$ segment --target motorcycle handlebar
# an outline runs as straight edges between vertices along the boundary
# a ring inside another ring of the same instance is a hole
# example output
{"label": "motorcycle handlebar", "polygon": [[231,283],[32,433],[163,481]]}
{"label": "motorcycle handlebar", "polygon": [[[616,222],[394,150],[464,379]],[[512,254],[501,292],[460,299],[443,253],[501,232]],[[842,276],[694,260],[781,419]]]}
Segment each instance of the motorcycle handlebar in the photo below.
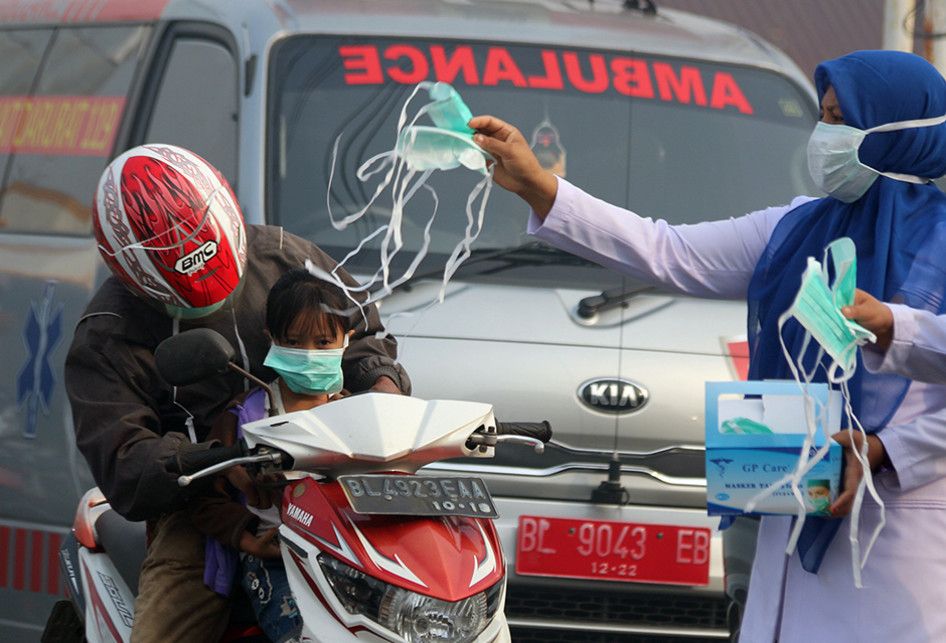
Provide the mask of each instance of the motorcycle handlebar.
{"label": "motorcycle handlebar", "polygon": [[246,454],[243,445],[239,443],[228,447],[214,447],[209,449],[191,450],[180,453],[175,460],[173,473],[180,475],[189,475],[223,462],[241,457]]}
{"label": "motorcycle handlebar", "polygon": [[518,435],[533,438],[545,443],[549,442],[552,437],[552,430],[549,421],[544,421],[540,422],[497,422],[497,435]]}

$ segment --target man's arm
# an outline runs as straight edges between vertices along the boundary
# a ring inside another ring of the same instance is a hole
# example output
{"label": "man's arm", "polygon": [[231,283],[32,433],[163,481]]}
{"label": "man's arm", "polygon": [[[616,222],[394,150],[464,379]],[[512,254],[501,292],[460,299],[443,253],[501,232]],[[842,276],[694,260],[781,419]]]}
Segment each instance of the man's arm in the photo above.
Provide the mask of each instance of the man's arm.
{"label": "man's arm", "polygon": [[65,384],[71,404],[77,444],[87,461],[97,484],[116,511],[130,520],[151,519],[179,506],[184,496],[176,481],[177,475],[167,469],[182,453],[195,449],[209,449],[209,444],[192,445],[184,434],[175,432],[162,433],[160,420],[146,390],[136,383],[142,375],[129,368],[117,369],[112,360],[120,357],[124,350],[101,336],[93,327],[103,323],[94,318],[80,323],[65,363]]}

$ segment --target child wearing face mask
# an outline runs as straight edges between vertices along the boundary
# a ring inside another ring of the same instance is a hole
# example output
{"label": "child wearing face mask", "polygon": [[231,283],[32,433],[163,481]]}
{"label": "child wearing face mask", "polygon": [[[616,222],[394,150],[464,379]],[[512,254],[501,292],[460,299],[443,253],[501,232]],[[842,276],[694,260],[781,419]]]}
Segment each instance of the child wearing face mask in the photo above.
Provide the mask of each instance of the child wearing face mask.
{"label": "child wearing face mask", "polygon": [[[192,522],[207,537],[205,583],[219,593],[229,595],[236,577],[251,601],[260,626],[272,642],[296,641],[303,623],[291,593],[276,538],[280,517],[281,486],[278,480],[257,478],[258,485],[251,482],[243,467],[235,467],[214,482],[215,493],[194,500],[187,506]],[[266,330],[273,343],[264,362],[279,376],[271,385],[278,414],[310,409],[348,394],[343,389],[342,356],[352,330],[348,319],[340,313],[346,306],[340,291],[301,268],[284,274],[270,290],[266,308]],[[269,400],[262,388],[255,388],[233,400],[207,436],[229,446],[239,438],[242,425],[268,416]],[[241,491],[245,501],[235,500]]]}

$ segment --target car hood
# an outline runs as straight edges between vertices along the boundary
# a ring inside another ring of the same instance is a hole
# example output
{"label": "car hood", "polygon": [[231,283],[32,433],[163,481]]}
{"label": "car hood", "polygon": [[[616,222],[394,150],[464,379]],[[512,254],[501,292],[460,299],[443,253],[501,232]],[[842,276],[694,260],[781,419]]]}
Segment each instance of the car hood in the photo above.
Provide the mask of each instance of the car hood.
{"label": "car hood", "polygon": [[[400,359],[413,380],[415,395],[426,398],[455,398],[489,402],[500,421],[551,421],[555,444],[539,457],[526,448],[505,446],[487,466],[470,463],[478,473],[488,472],[491,490],[544,498],[586,499],[600,480],[614,451],[618,450],[635,501],[699,507],[703,502],[704,382],[733,379],[739,372],[728,348],[744,334],[745,306],[738,302],[702,300],[668,294],[640,294],[629,301],[627,308],[608,311],[590,320],[582,320],[575,312],[581,298],[599,294],[599,290],[551,289],[459,282],[450,284],[444,302],[426,309],[440,286],[431,282],[385,300],[381,311],[389,330],[398,337]],[[616,379],[632,383],[642,392],[635,408],[616,413],[590,406],[580,393],[588,382]]]}
{"label": "car hood", "polygon": [[624,305],[600,313],[589,319],[582,318],[577,312],[579,304],[585,298],[599,295],[601,291],[592,289],[542,288],[451,281],[446,290],[444,303],[429,306],[440,290],[440,283],[429,281],[411,288],[410,292],[398,292],[384,300],[382,311],[388,330],[400,338],[420,337],[522,344],[534,344],[656,351],[724,356],[730,353],[729,343],[744,338],[746,313],[743,302],[698,299],[686,296],[660,292],[641,293],[626,301]]}

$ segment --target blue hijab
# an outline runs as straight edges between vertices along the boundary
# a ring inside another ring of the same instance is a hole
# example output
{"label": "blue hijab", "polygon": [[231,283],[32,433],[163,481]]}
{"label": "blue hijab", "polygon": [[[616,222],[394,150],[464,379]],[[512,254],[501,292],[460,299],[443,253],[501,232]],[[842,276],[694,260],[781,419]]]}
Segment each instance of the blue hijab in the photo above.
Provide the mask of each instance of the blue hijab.
{"label": "blue hijab", "polygon": [[[933,184],[918,185],[880,176],[860,199],[847,204],[829,196],[800,206],[785,215],[776,227],[758,263],[748,289],[748,333],[750,349],[749,379],[793,378],[778,341],[778,318],[790,307],[799,288],[807,257],[822,258],[826,245],[840,237],[851,237],[857,247],[857,286],[882,301],[899,303],[940,314],[946,313],[946,196]],[[946,113],[946,79],[931,65],[916,55],[891,51],[859,51],[819,64],[814,77],[820,101],[829,87],[834,87],[845,124],[862,130],[892,122],[938,117]],[[878,170],[936,179],[946,173],[946,124],[867,135],[858,152],[861,163]],[[911,382],[905,377],[867,373],[858,354],[858,368],[849,383],[853,410],[869,433],[883,430],[901,403]],[[806,552],[804,531],[798,545],[804,568],[815,573],[840,521],[808,518],[804,530],[817,537],[812,551]],[[798,358],[806,331],[793,319],[784,325],[783,336],[790,353]],[[808,370],[814,366],[818,347],[812,345],[802,360]],[[819,369],[814,381],[826,382],[825,369]]]}

